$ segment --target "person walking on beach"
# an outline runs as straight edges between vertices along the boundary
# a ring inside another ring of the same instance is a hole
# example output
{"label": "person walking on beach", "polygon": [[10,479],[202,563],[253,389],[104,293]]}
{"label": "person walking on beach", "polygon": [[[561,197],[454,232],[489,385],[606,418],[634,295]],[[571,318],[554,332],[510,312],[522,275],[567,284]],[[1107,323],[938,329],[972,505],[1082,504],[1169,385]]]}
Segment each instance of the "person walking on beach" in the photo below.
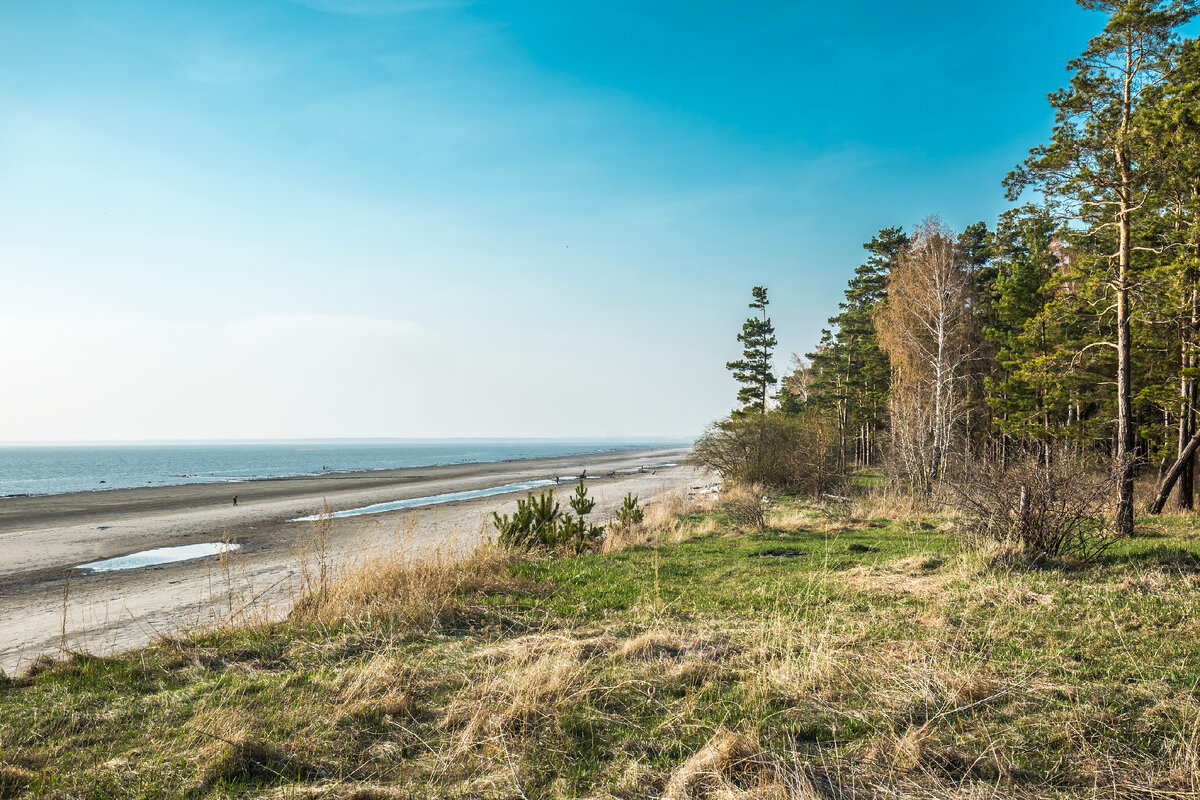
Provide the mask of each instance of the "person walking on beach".
{"label": "person walking on beach", "polygon": [[238,499],[236,495],[233,498],[233,506],[237,506],[238,502]]}

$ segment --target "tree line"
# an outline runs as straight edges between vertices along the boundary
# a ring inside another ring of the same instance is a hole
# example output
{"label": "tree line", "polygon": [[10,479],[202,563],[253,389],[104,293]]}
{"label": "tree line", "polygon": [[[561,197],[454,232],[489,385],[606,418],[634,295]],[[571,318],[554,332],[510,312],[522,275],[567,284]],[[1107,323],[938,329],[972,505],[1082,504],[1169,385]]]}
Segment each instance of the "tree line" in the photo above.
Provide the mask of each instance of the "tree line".
{"label": "tree line", "polygon": [[933,492],[949,478],[1036,462],[1047,471],[1066,463],[1114,470],[1114,530],[1124,535],[1133,531],[1135,478],[1149,475],[1157,486],[1149,510],[1157,513],[1172,496],[1180,508],[1193,509],[1199,429],[1196,415],[1200,354],[1200,40],[1180,38],[1179,29],[1200,11],[1200,0],[1078,0],[1083,7],[1107,13],[1107,24],[1069,64],[1070,83],[1048,96],[1056,118],[1048,138],[1002,181],[1013,206],[990,225],[982,221],[955,232],[933,216],[910,229],[886,227],[864,244],[868,255],[849,281],[844,298],[813,352],[795,360],[768,408],[774,335],[764,287],[754,288],[754,310],[741,335],[746,357],[728,365],[742,386],[739,411],[713,427],[700,448],[754,429],[758,438],[791,424],[806,441],[829,441],[829,452],[819,468],[832,474],[863,466],[882,470],[914,492]]}

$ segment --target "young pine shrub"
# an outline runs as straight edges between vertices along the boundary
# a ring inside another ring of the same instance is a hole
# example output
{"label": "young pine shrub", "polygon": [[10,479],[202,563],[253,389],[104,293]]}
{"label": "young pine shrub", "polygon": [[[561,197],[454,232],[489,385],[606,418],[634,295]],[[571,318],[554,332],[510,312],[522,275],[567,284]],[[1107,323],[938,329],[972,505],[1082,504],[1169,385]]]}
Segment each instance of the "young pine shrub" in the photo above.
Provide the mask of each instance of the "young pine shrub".
{"label": "young pine shrub", "polygon": [[653,532],[647,530],[644,524],[645,511],[639,504],[639,498],[628,492],[621,505],[617,510],[608,527],[608,533],[603,542],[603,552],[616,552],[632,546],[648,543],[653,536]]}
{"label": "young pine shrub", "polygon": [[629,492],[625,497],[621,507],[617,510],[614,525],[622,530],[628,530],[643,522],[645,515],[644,510],[639,506],[638,497]]}
{"label": "young pine shrub", "polygon": [[1119,471],[1091,471],[1070,460],[1062,459],[1049,466],[1032,460],[1018,463],[1006,470],[981,469],[955,482],[952,486],[966,520],[961,530],[974,545],[992,543],[1013,549],[1023,558],[1034,562],[1067,557],[1086,563],[1096,561],[1120,536],[1106,517],[1109,500],[1113,495]]}
{"label": "young pine shrub", "polygon": [[525,552],[562,552],[570,554],[579,554],[595,548],[603,538],[605,527],[587,523],[586,515],[594,509],[596,501],[588,496],[582,479],[569,503],[578,516],[562,512],[560,504],[554,500],[553,492],[543,492],[536,497],[530,492],[525,500],[518,500],[517,511],[511,516],[493,512],[493,524],[498,534],[498,543],[506,550]]}
{"label": "young pine shrub", "polygon": [[498,534],[498,542],[504,549],[529,552],[548,548],[554,541],[555,531],[562,516],[560,505],[554,501],[553,492],[542,492],[536,498],[531,491],[525,500],[518,500],[517,508],[512,517],[493,512],[493,524]]}

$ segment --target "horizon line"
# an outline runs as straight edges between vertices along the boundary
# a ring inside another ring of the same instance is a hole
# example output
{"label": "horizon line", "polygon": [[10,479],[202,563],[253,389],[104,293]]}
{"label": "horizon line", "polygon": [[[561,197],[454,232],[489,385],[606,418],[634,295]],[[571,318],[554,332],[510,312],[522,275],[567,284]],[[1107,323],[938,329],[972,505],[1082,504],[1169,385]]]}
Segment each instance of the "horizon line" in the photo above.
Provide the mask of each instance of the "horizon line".
{"label": "horizon line", "polygon": [[696,436],[531,436],[393,437],[324,437],[234,438],[124,439],[22,440],[0,440],[0,447],[35,446],[91,446],[116,445],[245,444],[322,443],[461,442],[473,443],[506,442],[581,442],[672,443],[694,441]]}

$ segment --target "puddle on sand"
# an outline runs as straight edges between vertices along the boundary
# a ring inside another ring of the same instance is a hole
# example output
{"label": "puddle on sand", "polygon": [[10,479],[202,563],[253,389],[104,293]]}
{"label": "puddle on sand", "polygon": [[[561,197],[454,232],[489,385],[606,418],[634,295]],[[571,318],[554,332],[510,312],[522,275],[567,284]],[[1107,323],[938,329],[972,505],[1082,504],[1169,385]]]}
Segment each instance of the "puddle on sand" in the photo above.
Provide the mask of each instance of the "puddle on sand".
{"label": "puddle on sand", "polygon": [[[482,489],[453,492],[381,503],[336,512],[331,516],[338,518],[382,513],[457,501],[481,498],[522,491],[526,491],[554,486],[555,482],[548,478],[506,484]],[[294,522],[316,520],[320,515],[311,515],[290,520]]]}
{"label": "puddle on sand", "polygon": [[78,565],[76,569],[84,569],[96,572],[106,572],[133,569],[207,557],[241,549],[241,544],[215,542],[149,549],[118,557]]}
{"label": "puddle on sand", "polygon": [[[362,507],[338,511],[331,514],[335,518],[341,518],[390,512],[444,503],[489,497],[503,494],[555,487],[569,488],[586,477],[582,474],[573,476],[559,476],[555,479],[537,479],[506,484],[482,489],[453,492],[374,504]],[[588,480],[603,478],[612,473],[619,474],[646,472],[656,469],[678,466],[677,462],[663,464],[651,465],[613,470],[609,473],[599,473],[586,476]],[[315,514],[289,520],[293,522],[316,521],[320,516]]]}

